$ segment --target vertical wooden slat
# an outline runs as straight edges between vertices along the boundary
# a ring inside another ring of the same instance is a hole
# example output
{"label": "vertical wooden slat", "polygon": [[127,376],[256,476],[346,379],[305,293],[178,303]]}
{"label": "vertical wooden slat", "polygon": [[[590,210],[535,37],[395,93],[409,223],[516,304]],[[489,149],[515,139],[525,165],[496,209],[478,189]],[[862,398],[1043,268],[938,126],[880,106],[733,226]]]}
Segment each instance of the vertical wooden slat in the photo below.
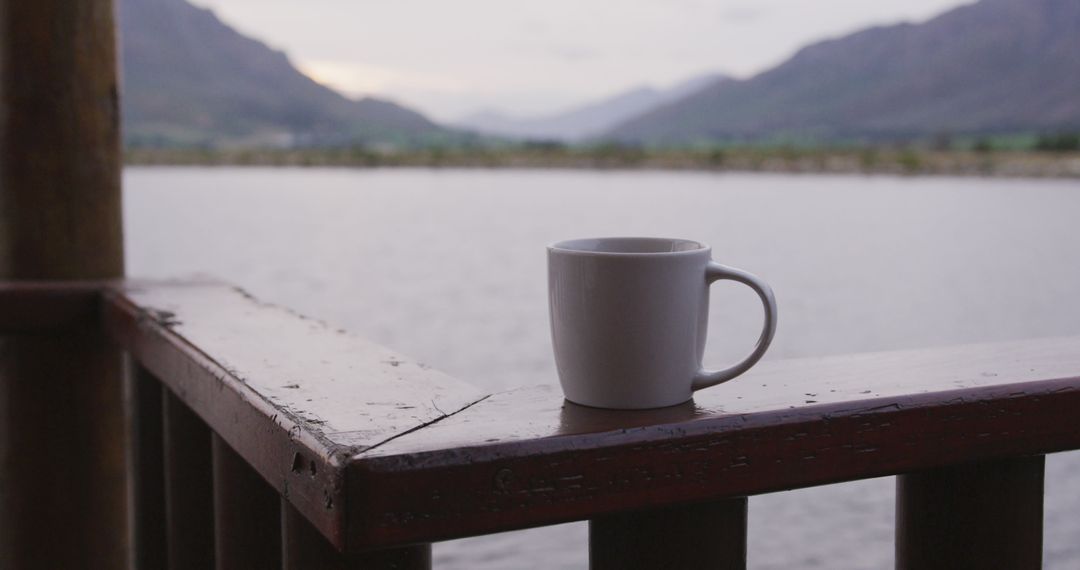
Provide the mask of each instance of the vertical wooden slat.
{"label": "vertical wooden slat", "polygon": [[1044,456],[973,463],[902,475],[897,478],[897,507],[896,568],[903,570],[1006,568],[1013,570],[1041,569],[1044,478]]}
{"label": "vertical wooden slat", "polygon": [[174,570],[214,568],[214,535],[211,442],[211,432],[204,422],[168,390],[163,390],[166,512],[168,567]]}
{"label": "vertical wooden slat", "polygon": [[133,563],[136,570],[152,570],[166,567],[166,542],[164,472],[164,443],[162,405],[162,388],[160,382],[145,369],[129,359],[127,380],[128,384],[131,428],[131,450],[130,454],[131,474]]}
{"label": "vertical wooden slat", "polygon": [[291,570],[431,570],[431,545],[427,544],[377,551],[347,556],[338,553],[328,541],[297,511],[283,498],[281,504],[281,527],[283,546],[283,569]]}
{"label": "vertical wooden slat", "polygon": [[[0,0],[0,279],[91,279],[123,276],[121,224],[119,126],[113,5],[110,0]],[[0,567],[5,569],[40,568],[122,568],[128,561],[122,371],[119,354],[93,335],[0,338],[0,539]]]}
{"label": "vertical wooden slat", "polygon": [[748,505],[746,497],[612,515],[591,519],[589,527],[589,552],[590,568],[594,570],[673,569],[686,569],[741,570],[746,568],[747,513]]}
{"label": "vertical wooden slat", "polygon": [[281,542],[280,501],[278,493],[271,487],[233,450],[216,434],[212,438],[216,561],[218,570],[245,570],[281,569]]}

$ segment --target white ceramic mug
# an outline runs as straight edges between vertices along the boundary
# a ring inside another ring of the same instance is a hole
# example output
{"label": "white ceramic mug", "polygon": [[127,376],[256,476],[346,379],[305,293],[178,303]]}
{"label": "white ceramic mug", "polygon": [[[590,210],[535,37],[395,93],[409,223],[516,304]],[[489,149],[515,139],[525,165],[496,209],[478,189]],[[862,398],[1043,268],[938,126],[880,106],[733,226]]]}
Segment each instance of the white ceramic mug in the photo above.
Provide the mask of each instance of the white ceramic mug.
{"label": "white ceramic mug", "polygon": [[[548,247],[549,295],[552,336],[558,373],[566,399],[576,403],[600,408],[643,409],[676,405],[688,401],[695,390],[719,384],[740,375],[756,363],[767,350],[775,331],[777,310],[772,288],[751,274],[713,262],[709,246],[684,239],[617,237],[562,241]],[[707,371],[701,367],[706,338],[710,284],[723,278],[749,285],[759,296],[765,308],[764,328],[753,352],[741,362],[720,371]]]}

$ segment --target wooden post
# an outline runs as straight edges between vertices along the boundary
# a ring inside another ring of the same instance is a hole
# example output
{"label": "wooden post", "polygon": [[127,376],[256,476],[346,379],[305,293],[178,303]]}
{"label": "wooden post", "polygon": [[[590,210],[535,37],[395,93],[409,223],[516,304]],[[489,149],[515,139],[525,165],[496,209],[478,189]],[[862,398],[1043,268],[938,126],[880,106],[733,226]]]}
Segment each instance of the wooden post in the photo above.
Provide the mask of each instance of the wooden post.
{"label": "wooden post", "polygon": [[169,390],[163,390],[166,523],[168,569],[177,570],[214,568],[214,532],[211,433],[207,425]]}
{"label": "wooden post", "polygon": [[289,570],[431,570],[431,544],[425,544],[346,556],[336,551],[330,543],[298,512],[283,498],[281,502],[281,521],[284,569]]}
{"label": "wooden post", "polygon": [[748,505],[746,497],[612,515],[596,518],[590,521],[589,557],[591,570],[679,569],[742,570],[746,568],[747,511]]}
{"label": "wooden post", "polygon": [[281,547],[280,500],[277,492],[236,453],[231,447],[215,434],[212,438],[215,536],[217,570],[266,569],[281,569]]}
{"label": "wooden post", "polygon": [[[0,0],[0,280],[117,278],[123,275],[121,224],[119,126],[113,4],[110,0]],[[0,338],[0,566],[6,569],[37,568],[122,568],[128,561],[122,385],[120,356],[94,334]]]}
{"label": "wooden post", "polygon": [[897,478],[897,507],[896,567],[901,570],[1008,568],[1012,570],[1036,570],[1042,567],[1042,544],[1044,456],[973,463],[902,475]]}

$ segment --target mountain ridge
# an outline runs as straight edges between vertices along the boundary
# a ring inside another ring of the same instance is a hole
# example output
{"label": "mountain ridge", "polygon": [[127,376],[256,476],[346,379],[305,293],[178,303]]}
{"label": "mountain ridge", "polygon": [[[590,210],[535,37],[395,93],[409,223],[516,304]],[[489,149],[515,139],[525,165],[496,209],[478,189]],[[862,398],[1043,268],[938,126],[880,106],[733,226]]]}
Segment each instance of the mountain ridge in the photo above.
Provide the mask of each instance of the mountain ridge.
{"label": "mountain ridge", "polygon": [[417,112],[388,101],[372,98],[352,100],[302,74],[284,53],[234,30],[209,10],[197,7],[183,0],[119,0],[125,143],[132,146],[323,146],[354,144],[414,144],[455,135]]}
{"label": "mountain ridge", "polygon": [[455,126],[472,129],[482,133],[513,138],[540,140],[556,140],[564,142],[579,142],[599,136],[607,130],[628,119],[687,95],[709,84],[726,79],[726,75],[719,73],[710,73],[692,77],[667,88],[658,88],[646,85],[631,88],[597,100],[576,105],[562,111],[534,117],[513,116],[496,111],[488,110],[473,114],[455,122]]}
{"label": "mountain ridge", "polygon": [[604,135],[613,140],[643,144],[682,144],[706,141],[881,139],[918,137],[939,134],[989,134],[1001,132],[1040,131],[1080,127],[1080,42],[1080,4],[1072,0],[984,0],[951,10],[920,24],[907,23],[874,27],[806,46],[780,65],[751,78],[711,85],[698,93],[621,124]]}

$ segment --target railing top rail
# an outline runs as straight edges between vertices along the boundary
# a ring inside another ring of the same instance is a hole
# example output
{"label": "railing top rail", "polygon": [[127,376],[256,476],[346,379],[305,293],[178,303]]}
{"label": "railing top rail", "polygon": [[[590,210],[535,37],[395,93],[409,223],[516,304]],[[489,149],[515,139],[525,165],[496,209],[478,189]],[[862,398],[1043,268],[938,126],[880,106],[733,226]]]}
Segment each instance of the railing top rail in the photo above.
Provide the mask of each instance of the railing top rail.
{"label": "railing top rail", "polygon": [[64,283],[52,281],[0,281],[0,334],[21,334],[47,332],[66,329],[88,328],[97,325],[98,311],[102,283],[80,281]]}
{"label": "railing top rail", "polygon": [[[556,388],[528,388],[490,395],[381,348],[284,310],[260,303],[237,290],[220,284],[124,283],[106,285],[97,304],[104,328],[188,405],[339,548],[359,549],[444,539],[579,519],[616,511],[794,488],[925,469],[953,463],[1080,448],[1074,413],[1080,408],[1080,338],[1061,338],[763,363],[734,383],[699,393],[696,402],[673,408],[635,412],[595,410],[565,403]],[[0,285],[0,308],[21,306],[15,318],[0,312],[0,332],[19,332],[72,322],[88,313],[86,292],[57,293],[66,286]],[[33,324],[34,307],[41,309],[42,323]],[[68,309],[54,308],[59,294]]]}
{"label": "railing top rail", "polygon": [[350,488],[365,509],[361,513],[380,541],[403,542],[452,529],[454,536],[465,536],[584,518],[603,513],[727,497],[742,496],[922,470],[969,461],[1047,453],[1080,448],[1076,414],[1080,407],[1080,338],[1055,338],[928,349],[765,362],[730,384],[698,393],[695,402],[672,408],[629,412],[586,408],[565,402],[557,388],[527,388],[493,395],[456,415],[363,453],[351,462]]}
{"label": "railing top rail", "polygon": [[473,387],[398,354],[317,321],[259,301],[236,288],[218,283],[147,283],[125,282],[105,288],[101,319],[107,332],[208,424],[227,443],[338,547],[345,548],[351,532],[347,527],[350,499],[345,483],[346,465],[359,453],[459,411],[485,396]]}

